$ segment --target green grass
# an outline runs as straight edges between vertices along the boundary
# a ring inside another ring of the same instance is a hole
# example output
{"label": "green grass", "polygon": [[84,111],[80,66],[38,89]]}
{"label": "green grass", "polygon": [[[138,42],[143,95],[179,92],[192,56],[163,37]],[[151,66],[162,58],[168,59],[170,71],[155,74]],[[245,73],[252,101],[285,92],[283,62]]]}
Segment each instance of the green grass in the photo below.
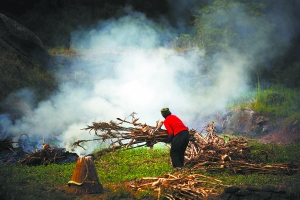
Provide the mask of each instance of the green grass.
{"label": "green grass", "polygon": [[288,163],[298,163],[299,161],[300,149],[300,144],[298,143],[292,143],[288,145],[283,145],[285,146],[274,144],[267,144],[259,143],[254,140],[253,141],[249,140],[249,145],[251,148],[251,160],[257,163],[273,164]]}
{"label": "green grass", "polygon": [[46,199],[50,199],[60,194],[61,198],[59,199],[69,199],[69,196],[63,193],[61,186],[65,184],[67,180],[71,178],[72,172],[75,166],[75,162],[71,164],[59,165],[55,164],[51,165],[43,166],[32,167],[20,165],[2,164],[0,169],[1,173],[0,178],[0,185],[2,189],[0,191],[0,199],[40,199],[44,198]]}
{"label": "green grass", "polygon": [[232,185],[243,188],[250,187],[255,187],[259,188],[268,187],[274,187],[278,189],[282,189],[291,194],[295,194],[299,195],[298,189],[300,185],[300,181],[299,180],[300,176],[299,172],[293,175],[294,176],[282,175],[260,174],[257,173],[249,174],[242,175],[242,174],[227,173],[223,172],[224,173],[212,174],[208,174],[211,176],[220,179],[218,180],[222,180],[222,184],[228,185]]}
{"label": "green grass", "polygon": [[[154,199],[151,191],[144,191],[134,192],[126,189],[125,183],[143,177],[156,177],[173,171],[170,163],[169,152],[167,148],[156,148],[151,151],[147,148],[140,148],[129,150],[120,150],[100,156],[95,159],[95,164],[100,182],[104,185],[105,194],[94,194],[78,196],[67,194],[67,183],[71,178],[76,163],[72,163],[61,165],[53,164],[45,166],[37,166],[31,167],[20,165],[0,164],[0,199],[91,199],[118,199],[122,198],[129,199]],[[234,185],[240,187],[252,186],[257,187],[271,186],[284,189],[288,192],[293,193],[297,192],[300,185],[300,177],[299,172],[291,176],[283,175],[257,174],[258,173],[248,174],[240,174],[232,172],[209,173],[200,170],[199,173],[219,179],[225,185]],[[274,163],[299,162],[298,156],[300,153],[300,144],[295,144],[284,146],[279,146],[264,144],[252,143],[252,153],[253,157],[263,155],[259,152],[264,151],[271,153],[269,160],[265,160],[263,156],[257,159],[265,163]]]}
{"label": "green grass", "polygon": [[168,149],[154,148],[152,151],[147,148],[140,148],[136,149],[119,151],[112,153],[107,154],[101,157],[95,161],[96,169],[102,169],[98,171],[99,177],[102,177],[101,180],[102,183],[118,183],[132,180],[143,177],[149,176],[151,177],[165,174],[171,170],[170,161],[168,154]]}
{"label": "green grass", "polygon": [[270,116],[279,117],[287,117],[294,114],[299,112],[300,111],[299,100],[300,94],[299,90],[295,89],[290,89],[280,86],[273,85],[273,86],[267,89],[257,91],[254,99],[255,100],[246,102],[243,106],[246,106],[251,108],[258,113]]}

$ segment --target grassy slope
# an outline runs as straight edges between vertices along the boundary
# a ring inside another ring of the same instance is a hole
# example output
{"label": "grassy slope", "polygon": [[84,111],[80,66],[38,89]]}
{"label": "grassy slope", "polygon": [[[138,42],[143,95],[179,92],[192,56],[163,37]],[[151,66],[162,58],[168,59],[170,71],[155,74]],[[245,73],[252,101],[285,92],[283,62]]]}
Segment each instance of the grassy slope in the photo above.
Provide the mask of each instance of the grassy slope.
{"label": "grassy slope", "polygon": [[[135,150],[119,151],[103,155],[95,159],[95,163],[99,179],[103,185],[105,190],[105,194],[93,194],[78,196],[71,195],[66,193],[67,187],[67,183],[71,178],[73,171],[75,167],[75,163],[60,165],[52,164],[54,165],[30,167],[18,165],[6,165],[2,164],[0,167],[0,199],[81,199],[118,199],[122,198],[131,199],[156,199],[146,192],[134,192],[126,189],[125,183],[132,180],[144,177],[154,177],[162,175],[172,171],[170,164],[168,149],[162,148],[155,148],[151,151],[146,148],[140,148]],[[231,172],[213,173],[209,173],[201,171],[199,173],[219,179],[226,185],[233,185],[241,187],[251,186],[260,187],[268,185],[284,189],[290,193],[299,193],[298,189],[300,186],[300,177],[299,172],[291,176],[281,175],[269,175],[255,174],[242,175]],[[278,162],[282,163],[291,161],[298,162],[298,156],[300,153],[300,145],[279,146],[273,146],[272,155],[268,161],[262,160],[262,162]],[[255,147],[253,151],[254,156],[261,155],[257,152],[264,150],[270,150],[270,146],[265,146],[260,144]],[[219,192],[223,192],[221,187]]]}

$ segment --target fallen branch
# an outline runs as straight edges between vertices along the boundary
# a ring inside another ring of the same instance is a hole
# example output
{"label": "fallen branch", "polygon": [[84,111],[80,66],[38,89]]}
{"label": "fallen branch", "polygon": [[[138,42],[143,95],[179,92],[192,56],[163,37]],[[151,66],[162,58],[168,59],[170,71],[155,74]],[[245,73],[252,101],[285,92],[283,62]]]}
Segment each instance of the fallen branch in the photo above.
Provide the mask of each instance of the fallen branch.
{"label": "fallen branch", "polygon": [[[150,126],[144,123],[137,123],[138,118],[134,118],[134,111],[130,116],[132,117],[132,121],[127,121],[129,120],[117,118],[118,122],[110,121],[109,123],[103,122],[95,122],[91,125],[87,125],[87,127],[81,130],[88,130],[89,132],[94,131],[94,133],[98,138],[94,140],[99,140],[104,141],[110,140],[109,148],[112,149],[127,148],[125,149],[132,148],[138,146],[148,146],[152,148],[154,144],[159,142],[163,142],[167,139],[168,135],[166,130],[161,129],[162,123],[161,121],[157,121],[156,126]],[[93,141],[93,140],[83,140],[79,140],[73,143],[73,146],[78,146],[84,148],[81,144],[82,142]],[[123,124],[128,124],[134,127],[120,126]]]}

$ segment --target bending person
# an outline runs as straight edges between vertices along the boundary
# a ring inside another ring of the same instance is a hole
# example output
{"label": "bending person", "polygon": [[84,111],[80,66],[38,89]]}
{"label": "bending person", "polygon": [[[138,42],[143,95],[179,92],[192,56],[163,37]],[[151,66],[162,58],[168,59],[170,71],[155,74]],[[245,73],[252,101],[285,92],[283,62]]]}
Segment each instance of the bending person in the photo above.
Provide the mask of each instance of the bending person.
{"label": "bending person", "polygon": [[168,133],[168,137],[166,141],[166,143],[171,143],[170,157],[171,157],[172,164],[174,168],[180,168],[184,166],[184,154],[189,142],[189,134],[188,127],[184,125],[184,123],[177,116],[172,114],[169,109],[170,108],[165,108],[161,109],[161,115],[165,118],[164,123],[164,125]]}

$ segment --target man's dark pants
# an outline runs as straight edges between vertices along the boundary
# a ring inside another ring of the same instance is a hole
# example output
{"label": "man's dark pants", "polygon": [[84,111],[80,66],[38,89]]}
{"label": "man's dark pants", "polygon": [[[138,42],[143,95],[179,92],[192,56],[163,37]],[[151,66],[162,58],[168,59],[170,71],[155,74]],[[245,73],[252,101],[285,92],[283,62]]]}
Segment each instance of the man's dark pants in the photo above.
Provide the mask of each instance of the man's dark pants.
{"label": "man's dark pants", "polygon": [[177,134],[173,139],[171,143],[171,147],[170,154],[172,162],[173,167],[183,167],[184,165],[184,154],[189,142],[189,132],[187,129],[186,131],[182,131]]}

